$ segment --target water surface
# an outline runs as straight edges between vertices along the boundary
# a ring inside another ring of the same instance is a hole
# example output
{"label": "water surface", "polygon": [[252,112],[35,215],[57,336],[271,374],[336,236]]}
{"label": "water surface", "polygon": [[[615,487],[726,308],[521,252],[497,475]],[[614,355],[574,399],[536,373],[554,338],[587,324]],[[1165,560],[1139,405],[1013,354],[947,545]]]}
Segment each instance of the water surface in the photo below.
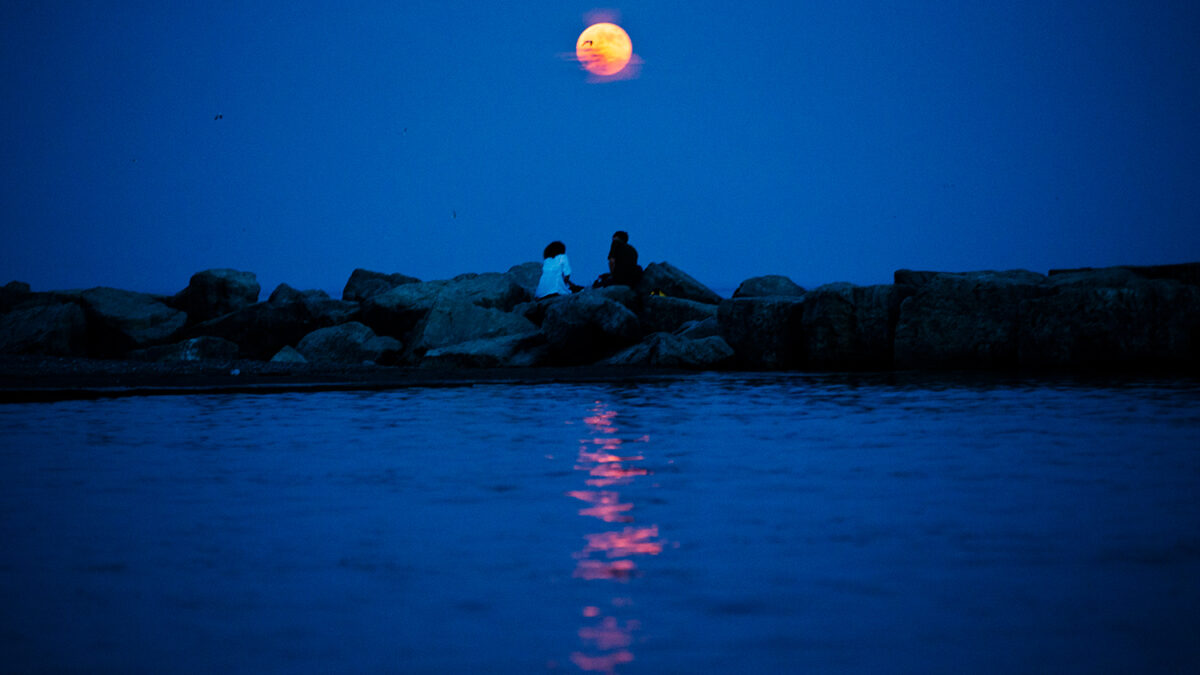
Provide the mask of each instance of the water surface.
{"label": "water surface", "polygon": [[496,384],[383,392],[154,397],[0,406],[0,656],[13,671],[190,672],[284,670],[291,672],[1106,672],[1193,671],[1200,656],[1200,383],[1183,381],[703,374],[653,383]]}

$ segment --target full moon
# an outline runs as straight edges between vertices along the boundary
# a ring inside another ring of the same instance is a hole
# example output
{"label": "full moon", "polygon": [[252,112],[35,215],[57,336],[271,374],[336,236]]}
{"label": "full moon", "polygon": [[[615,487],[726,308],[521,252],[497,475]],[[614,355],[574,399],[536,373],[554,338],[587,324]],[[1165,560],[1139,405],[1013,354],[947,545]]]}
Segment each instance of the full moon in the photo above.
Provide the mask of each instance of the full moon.
{"label": "full moon", "polygon": [[576,46],[576,54],[583,67],[595,75],[610,76],[620,72],[630,61],[632,54],[632,43],[627,33],[620,27],[612,23],[603,22],[591,25],[580,34]]}

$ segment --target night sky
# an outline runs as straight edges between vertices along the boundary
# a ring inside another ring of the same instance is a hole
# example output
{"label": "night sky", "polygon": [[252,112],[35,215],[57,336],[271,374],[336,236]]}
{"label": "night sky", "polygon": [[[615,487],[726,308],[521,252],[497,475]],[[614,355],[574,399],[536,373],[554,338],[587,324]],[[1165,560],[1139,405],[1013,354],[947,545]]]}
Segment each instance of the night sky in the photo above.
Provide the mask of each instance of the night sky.
{"label": "night sky", "polygon": [[172,294],[203,268],[228,267],[256,272],[265,294],[281,282],[338,293],[355,267],[435,279],[467,272],[501,271],[539,256],[551,239],[565,241],[577,281],[589,282],[603,270],[612,230],[627,229],[643,263],[666,260],[725,292],[752,275],[783,274],[808,287],[830,282],[888,283],[895,268],[958,270],[1154,264],[1200,260],[1200,3],[1078,1],[638,2],[612,8],[642,62],[638,78],[593,84],[569,56],[595,5],[555,1],[505,2],[50,2],[9,2],[0,7],[0,283],[22,279],[38,290],[108,286]]}

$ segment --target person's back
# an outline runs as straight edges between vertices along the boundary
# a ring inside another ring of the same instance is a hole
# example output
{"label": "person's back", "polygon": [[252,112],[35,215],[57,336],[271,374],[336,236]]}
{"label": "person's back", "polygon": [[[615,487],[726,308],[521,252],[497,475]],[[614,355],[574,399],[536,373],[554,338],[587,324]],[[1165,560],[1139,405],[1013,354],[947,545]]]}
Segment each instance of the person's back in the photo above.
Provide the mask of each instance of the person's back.
{"label": "person's back", "polygon": [[628,243],[628,234],[622,231],[618,231],[614,234],[608,257],[612,284],[634,286],[640,281],[642,269],[638,263],[638,254],[635,248]]}

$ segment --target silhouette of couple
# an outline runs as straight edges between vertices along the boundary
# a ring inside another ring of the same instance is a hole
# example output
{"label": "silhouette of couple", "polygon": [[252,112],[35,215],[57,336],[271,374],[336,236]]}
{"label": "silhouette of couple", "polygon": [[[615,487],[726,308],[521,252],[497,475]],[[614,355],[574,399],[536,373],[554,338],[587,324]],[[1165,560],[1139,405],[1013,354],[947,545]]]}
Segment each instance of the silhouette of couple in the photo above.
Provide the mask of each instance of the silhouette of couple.
{"label": "silhouette of couple", "polygon": [[[642,268],[637,262],[638,254],[635,248],[628,243],[628,232],[618,231],[613,234],[608,257],[608,272],[601,275],[592,285],[596,288],[616,285],[635,286],[641,278]],[[584,288],[570,281],[571,269],[564,244],[559,241],[553,241],[544,249],[542,274],[535,295],[539,299],[577,292]]]}

